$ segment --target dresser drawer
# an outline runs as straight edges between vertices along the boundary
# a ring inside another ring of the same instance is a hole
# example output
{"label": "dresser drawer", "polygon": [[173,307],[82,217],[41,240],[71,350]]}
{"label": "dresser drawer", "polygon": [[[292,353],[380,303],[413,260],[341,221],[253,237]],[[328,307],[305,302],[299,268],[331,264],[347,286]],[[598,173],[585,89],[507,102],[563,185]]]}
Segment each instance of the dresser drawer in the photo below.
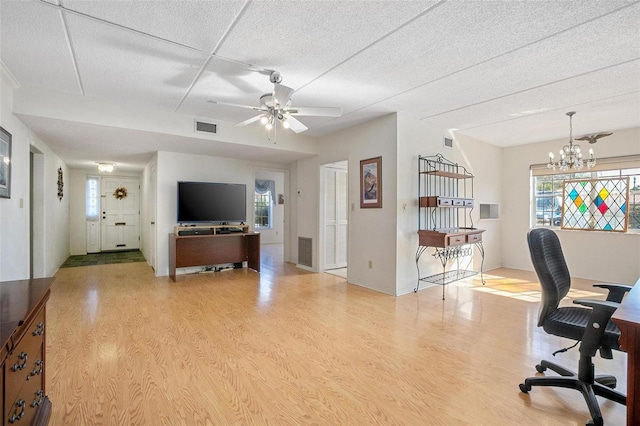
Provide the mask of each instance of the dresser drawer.
{"label": "dresser drawer", "polygon": [[[42,310],[31,323],[24,330],[24,335],[14,348],[5,361],[4,372],[4,392],[5,422],[7,422],[10,416],[15,415],[20,411],[17,405],[19,399],[17,395],[21,394],[26,384],[30,384],[30,387],[36,386],[33,392],[42,387],[44,372],[43,341],[44,343],[44,310]],[[19,424],[31,424],[22,418]],[[9,410],[13,410],[11,415]],[[27,403],[31,403],[30,399]]]}
{"label": "dresser drawer", "polygon": [[42,380],[32,380],[26,381],[13,400],[10,402],[5,401],[4,425],[31,425],[39,406],[44,400],[44,391],[42,388]]}

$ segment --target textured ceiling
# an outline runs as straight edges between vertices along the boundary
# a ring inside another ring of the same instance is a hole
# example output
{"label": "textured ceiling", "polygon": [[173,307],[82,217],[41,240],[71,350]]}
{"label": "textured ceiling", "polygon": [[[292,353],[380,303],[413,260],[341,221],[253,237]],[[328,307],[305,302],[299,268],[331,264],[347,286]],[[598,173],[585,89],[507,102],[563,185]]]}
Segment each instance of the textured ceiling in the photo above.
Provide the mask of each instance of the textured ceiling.
{"label": "textured ceiling", "polygon": [[[140,105],[146,108],[210,118],[235,123],[251,117],[251,110],[207,103],[211,100],[256,106],[260,95],[273,89],[267,77],[255,69],[275,69],[283,75],[283,83],[296,89],[293,106],[339,106],[344,114],[339,118],[302,117],[310,135],[319,136],[393,112],[401,112],[443,129],[451,129],[502,147],[567,136],[566,110],[578,111],[573,123],[576,134],[640,126],[640,3],[628,1],[239,1],[77,1],[73,0],[23,1],[0,0],[0,60],[22,86],[65,93],[91,99]],[[217,155],[250,155],[227,144],[208,141],[206,150],[196,138],[178,138],[117,128],[101,129],[103,137],[92,137],[98,126],[25,115],[21,118],[70,165],[99,152],[102,158],[139,157],[138,166],[158,149]],[[276,151],[272,158],[291,162],[297,156]],[[120,146],[107,140],[129,140],[129,146]],[[266,152],[254,151],[264,160]]]}

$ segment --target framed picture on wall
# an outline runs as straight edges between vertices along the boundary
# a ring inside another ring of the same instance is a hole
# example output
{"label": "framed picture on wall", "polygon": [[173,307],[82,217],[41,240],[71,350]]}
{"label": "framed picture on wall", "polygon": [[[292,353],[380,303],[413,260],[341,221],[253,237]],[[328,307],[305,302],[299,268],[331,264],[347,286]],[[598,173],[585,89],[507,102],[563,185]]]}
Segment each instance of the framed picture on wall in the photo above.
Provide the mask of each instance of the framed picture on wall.
{"label": "framed picture on wall", "polygon": [[382,180],[381,157],[377,157],[360,161],[360,208],[382,208]]}
{"label": "framed picture on wall", "polygon": [[12,139],[11,134],[1,127],[0,128],[0,197],[6,198],[10,198],[11,180],[11,149]]}

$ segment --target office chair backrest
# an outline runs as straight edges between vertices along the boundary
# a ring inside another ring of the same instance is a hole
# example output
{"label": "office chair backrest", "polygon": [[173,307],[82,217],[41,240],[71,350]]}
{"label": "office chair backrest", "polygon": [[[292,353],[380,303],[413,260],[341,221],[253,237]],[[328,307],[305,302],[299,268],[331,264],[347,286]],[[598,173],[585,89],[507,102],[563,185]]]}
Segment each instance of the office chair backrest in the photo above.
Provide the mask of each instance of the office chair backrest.
{"label": "office chair backrest", "polygon": [[569,271],[566,264],[558,237],[552,230],[544,228],[538,228],[528,231],[527,238],[532,262],[541,285],[542,295],[542,301],[539,311],[538,326],[542,326],[547,315],[558,308],[559,303],[567,294],[570,288],[571,283]]}

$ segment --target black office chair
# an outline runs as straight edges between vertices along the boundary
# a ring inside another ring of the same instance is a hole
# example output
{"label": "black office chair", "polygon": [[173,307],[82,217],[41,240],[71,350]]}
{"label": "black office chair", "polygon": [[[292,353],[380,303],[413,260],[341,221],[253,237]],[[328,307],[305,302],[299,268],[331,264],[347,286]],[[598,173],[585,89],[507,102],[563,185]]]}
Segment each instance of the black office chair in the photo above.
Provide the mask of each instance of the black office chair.
{"label": "black office chair", "polygon": [[607,301],[576,299],[572,303],[584,306],[557,307],[570,290],[570,276],[557,235],[551,229],[537,228],[530,231],[527,236],[531,258],[541,286],[542,294],[538,323],[547,333],[575,340],[577,344],[581,342],[579,349],[580,355],[579,365],[577,374],[554,363],[543,360],[535,368],[540,374],[549,369],[561,376],[540,376],[528,378],[518,386],[523,393],[528,393],[533,386],[549,386],[569,388],[579,390],[584,396],[592,418],[586,425],[603,425],[603,420],[596,396],[601,396],[626,406],[626,396],[614,390],[617,383],[615,376],[605,375],[595,375],[592,358],[599,349],[601,357],[611,359],[613,349],[619,350],[620,330],[610,319],[616,309],[631,286],[619,284],[595,284],[594,286],[609,289]]}

